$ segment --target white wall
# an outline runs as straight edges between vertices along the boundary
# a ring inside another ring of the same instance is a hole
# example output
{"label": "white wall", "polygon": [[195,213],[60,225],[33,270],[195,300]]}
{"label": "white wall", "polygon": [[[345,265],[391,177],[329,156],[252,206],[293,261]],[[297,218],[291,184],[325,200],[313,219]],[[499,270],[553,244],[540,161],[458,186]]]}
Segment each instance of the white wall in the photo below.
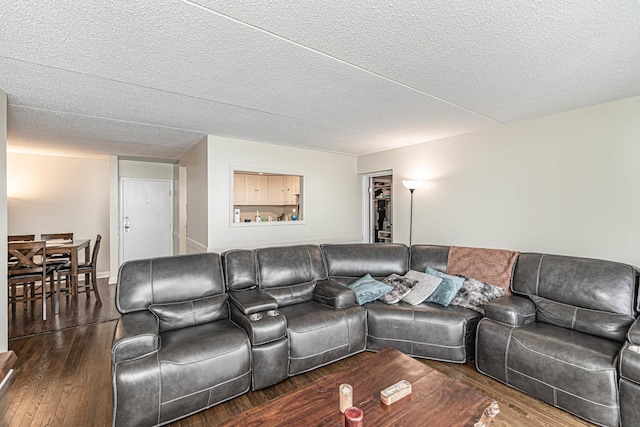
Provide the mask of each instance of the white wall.
{"label": "white wall", "polygon": [[160,179],[173,180],[173,163],[130,160],[120,159],[118,162],[118,172],[120,177],[144,179]]}
{"label": "white wall", "polygon": [[80,158],[14,153],[9,152],[7,161],[8,189],[8,234],[36,234],[37,239],[41,233],[73,232],[75,238],[89,238],[93,247],[97,234],[102,234],[102,239],[97,266],[99,277],[108,277],[110,265],[109,256],[110,235],[109,230],[109,162],[107,158]]}
{"label": "white wall", "polygon": [[[325,152],[212,136],[208,136],[209,200],[208,204],[209,220],[208,251],[219,252],[235,248],[251,248],[274,245],[333,242],[362,241],[361,188],[360,180],[356,174],[357,161],[356,157]],[[232,197],[231,190],[231,168],[242,170],[263,170],[304,175],[304,196],[305,200],[304,224],[279,223],[256,226],[230,225]]]}
{"label": "white wall", "polygon": [[187,218],[186,247],[187,253],[193,253],[206,252],[208,243],[208,232],[209,216],[207,211],[208,205],[208,175],[209,177],[207,153],[208,149],[207,141],[203,140],[195,146],[179,160],[179,165],[186,168],[187,182]]}
{"label": "white wall", "polygon": [[640,222],[637,217],[640,207],[640,97],[636,97],[529,121],[361,157],[358,161],[358,173],[387,169],[394,170],[394,229],[396,241],[408,243],[409,191],[402,187],[401,179],[419,178],[428,180],[414,194],[414,216],[413,243],[477,246],[563,254],[609,259],[640,266]]}
{"label": "white wall", "polygon": [[[3,184],[0,187],[0,246],[7,247],[7,182],[6,140],[7,132],[7,97],[5,92],[0,89],[0,180]],[[0,301],[3,301],[0,305],[0,353],[8,351],[8,305],[5,303],[8,301],[7,268],[7,259],[5,255],[0,258],[0,269],[3,273],[0,276]]]}

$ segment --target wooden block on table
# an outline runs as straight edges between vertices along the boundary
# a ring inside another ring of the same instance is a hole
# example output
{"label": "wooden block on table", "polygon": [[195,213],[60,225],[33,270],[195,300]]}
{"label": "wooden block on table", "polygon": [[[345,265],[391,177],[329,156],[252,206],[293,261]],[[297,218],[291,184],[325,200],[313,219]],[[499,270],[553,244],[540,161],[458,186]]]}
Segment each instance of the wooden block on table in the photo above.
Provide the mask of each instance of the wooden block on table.
{"label": "wooden block on table", "polygon": [[412,392],[412,388],[411,383],[405,380],[403,380],[385,389],[380,392],[380,398],[383,404],[389,405],[399,400],[408,395]]}

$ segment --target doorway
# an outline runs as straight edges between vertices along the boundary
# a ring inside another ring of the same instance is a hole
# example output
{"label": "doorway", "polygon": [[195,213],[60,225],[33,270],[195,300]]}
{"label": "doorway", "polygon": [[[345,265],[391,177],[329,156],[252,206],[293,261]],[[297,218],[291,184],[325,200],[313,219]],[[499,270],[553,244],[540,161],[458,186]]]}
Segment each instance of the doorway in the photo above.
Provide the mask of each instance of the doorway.
{"label": "doorway", "polygon": [[367,225],[367,238],[369,243],[393,243],[393,177],[391,171],[387,171],[377,174],[367,176],[367,192],[368,196],[366,221]]}
{"label": "doorway", "polygon": [[121,219],[120,223],[121,247],[121,263],[131,260],[168,256],[173,254],[173,225],[172,180],[121,178]]}

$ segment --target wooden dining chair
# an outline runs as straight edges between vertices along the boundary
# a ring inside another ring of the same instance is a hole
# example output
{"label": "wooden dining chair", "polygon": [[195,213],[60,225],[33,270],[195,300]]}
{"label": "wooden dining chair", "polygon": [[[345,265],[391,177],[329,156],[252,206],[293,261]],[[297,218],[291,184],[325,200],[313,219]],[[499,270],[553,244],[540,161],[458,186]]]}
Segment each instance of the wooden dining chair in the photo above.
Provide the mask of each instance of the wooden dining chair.
{"label": "wooden dining chair", "polygon": [[[78,264],[78,275],[85,274],[85,280],[83,284],[78,283],[78,293],[85,292],[90,298],[90,291],[94,292],[98,305],[102,305],[101,299],[99,293],[97,283],[97,262],[101,241],[101,235],[98,233],[93,249],[91,259]],[[57,270],[57,274],[56,301],[59,301],[60,292],[65,292],[68,300],[71,290],[71,262],[60,266]],[[65,279],[65,287],[61,286],[62,277]]]}
{"label": "wooden dining chair", "polygon": [[72,233],[53,233],[41,234],[41,240],[46,241],[55,240],[68,241],[72,241],[74,237],[74,233],[70,232]]}
{"label": "wooden dining chair", "polygon": [[[54,283],[54,274],[55,268],[47,266],[46,251],[46,246],[44,241],[39,241],[27,242],[8,242],[8,251],[9,257],[15,258],[16,262],[9,265],[7,270],[8,276],[8,284],[10,289],[9,298],[9,302],[12,307],[12,313],[15,313],[16,303],[22,301],[26,310],[26,301],[31,301],[33,307],[37,299],[42,299],[42,312],[43,320],[46,320],[47,309],[46,304],[46,300],[53,295]],[[20,285],[22,293],[18,294],[17,289]],[[50,290],[47,289],[48,284]],[[30,292],[27,291],[31,288]]]}
{"label": "wooden dining chair", "polygon": [[35,234],[25,234],[23,235],[8,235],[8,242],[25,241],[34,241],[35,239]]}
{"label": "wooden dining chair", "polygon": [[[25,234],[23,235],[8,235],[8,242],[30,241],[34,241],[35,239],[35,234]],[[16,262],[15,257],[10,256],[8,259],[9,263]]]}
{"label": "wooden dining chair", "polygon": [[[48,233],[40,235],[42,241],[47,241],[58,240],[62,242],[68,242],[73,241],[74,237],[74,233]],[[70,261],[70,255],[66,254],[53,254],[48,257],[48,262],[53,265],[54,264],[62,264]]]}
{"label": "wooden dining chair", "polygon": [[[24,234],[20,235],[8,235],[8,242],[31,241],[35,241],[35,234]],[[17,261],[15,257],[9,256],[8,261],[9,265],[15,264]],[[34,288],[34,283],[29,284],[31,294],[33,295],[35,291]],[[15,304],[12,306],[15,307]]]}

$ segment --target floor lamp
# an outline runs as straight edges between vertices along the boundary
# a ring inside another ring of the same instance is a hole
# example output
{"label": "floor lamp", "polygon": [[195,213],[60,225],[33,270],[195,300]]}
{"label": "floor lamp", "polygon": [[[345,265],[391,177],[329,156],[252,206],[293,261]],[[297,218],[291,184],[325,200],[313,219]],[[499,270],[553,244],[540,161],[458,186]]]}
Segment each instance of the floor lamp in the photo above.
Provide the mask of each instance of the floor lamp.
{"label": "floor lamp", "polygon": [[413,205],[413,196],[414,190],[420,187],[423,181],[411,180],[402,180],[403,186],[409,190],[411,194],[410,221],[410,235],[409,248],[412,244],[412,227]]}

